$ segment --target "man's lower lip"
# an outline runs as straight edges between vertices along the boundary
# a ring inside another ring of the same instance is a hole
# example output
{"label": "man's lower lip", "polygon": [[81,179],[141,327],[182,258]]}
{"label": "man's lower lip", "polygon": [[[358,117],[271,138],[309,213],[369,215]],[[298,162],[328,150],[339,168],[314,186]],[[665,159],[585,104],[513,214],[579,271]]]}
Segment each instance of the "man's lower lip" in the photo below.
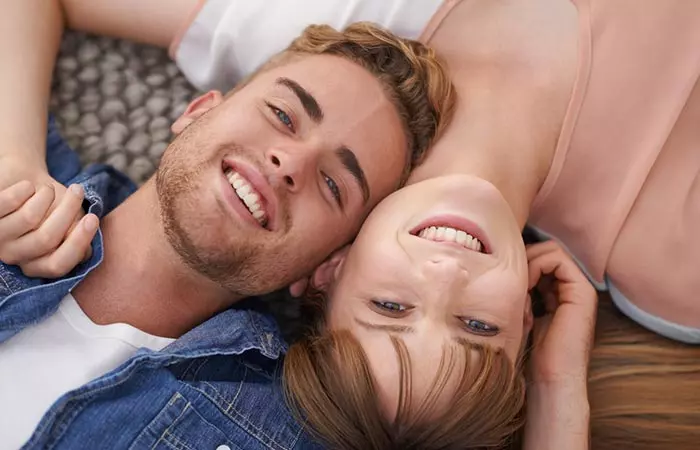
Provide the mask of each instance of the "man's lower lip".
{"label": "man's lower lip", "polygon": [[223,194],[226,201],[234,212],[245,221],[258,228],[263,229],[262,225],[252,216],[247,208],[236,194],[235,191],[224,174],[222,172]]}

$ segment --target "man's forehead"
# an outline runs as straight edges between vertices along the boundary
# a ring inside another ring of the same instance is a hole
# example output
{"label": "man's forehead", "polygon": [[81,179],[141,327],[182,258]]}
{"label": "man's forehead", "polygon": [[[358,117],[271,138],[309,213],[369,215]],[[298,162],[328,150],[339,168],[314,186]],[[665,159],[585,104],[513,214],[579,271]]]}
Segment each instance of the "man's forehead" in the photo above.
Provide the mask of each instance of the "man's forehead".
{"label": "man's forehead", "polygon": [[271,69],[264,74],[264,80],[271,89],[277,89],[281,87],[275,81],[279,78],[287,78],[293,80],[320,100],[327,102],[343,96],[357,97],[358,93],[365,93],[362,99],[374,98],[379,103],[388,101],[379,80],[369,72],[357,64],[343,57],[321,54],[323,55],[300,55]]}

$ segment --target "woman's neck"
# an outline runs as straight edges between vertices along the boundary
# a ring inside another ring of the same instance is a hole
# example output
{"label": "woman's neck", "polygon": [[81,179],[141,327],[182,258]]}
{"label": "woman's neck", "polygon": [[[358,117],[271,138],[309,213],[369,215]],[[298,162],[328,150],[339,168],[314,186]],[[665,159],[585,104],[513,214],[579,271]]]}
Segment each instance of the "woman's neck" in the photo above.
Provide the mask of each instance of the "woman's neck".
{"label": "woman's neck", "polygon": [[441,140],[432,151],[431,156],[419,167],[415,169],[407,184],[412,184],[426,179],[453,174],[462,174],[476,176],[493,184],[501,193],[509,204],[521,229],[526,224],[532,204],[547,175],[551,159],[551,153],[540,152],[533,146],[520,145],[515,152],[512,147],[517,144],[491,139],[487,143],[477,139],[462,139],[452,140],[446,135],[446,139]]}
{"label": "woman's neck", "polygon": [[469,94],[460,95],[460,99],[469,98],[469,102],[461,102],[451,125],[430,151],[426,160],[414,170],[407,183],[411,184],[427,179],[452,174],[463,174],[476,176],[492,183],[502,194],[509,204],[520,226],[524,227],[532,204],[548,173],[554,154],[559,131],[559,126],[542,124],[539,119],[523,113],[528,110],[530,99],[523,96],[510,100],[522,106],[516,109],[500,95],[485,89],[481,95],[477,94],[478,90],[471,89]]}
{"label": "woman's neck", "polygon": [[429,41],[429,45],[444,57],[450,70],[458,97],[456,113],[445,133],[431,150],[425,162],[413,172],[409,183],[448,174],[468,174],[488,180],[499,189],[510,205],[519,224],[524,227],[533,202],[549,171],[570,100],[578,65],[578,14],[572,2],[562,0],[485,2],[477,0],[463,0],[454,8]]}

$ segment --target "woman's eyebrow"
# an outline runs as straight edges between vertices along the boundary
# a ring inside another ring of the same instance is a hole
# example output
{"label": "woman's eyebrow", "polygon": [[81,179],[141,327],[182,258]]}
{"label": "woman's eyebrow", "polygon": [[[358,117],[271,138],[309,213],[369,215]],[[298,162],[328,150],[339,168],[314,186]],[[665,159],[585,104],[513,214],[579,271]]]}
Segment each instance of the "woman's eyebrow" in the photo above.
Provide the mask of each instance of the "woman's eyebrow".
{"label": "woman's eyebrow", "polygon": [[376,331],[382,331],[394,333],[413,333],[414,329],[410,326],[400,325],[380,324],[376,324],[363,321],[357,317],[354,318],[355,322],[366,329]]}

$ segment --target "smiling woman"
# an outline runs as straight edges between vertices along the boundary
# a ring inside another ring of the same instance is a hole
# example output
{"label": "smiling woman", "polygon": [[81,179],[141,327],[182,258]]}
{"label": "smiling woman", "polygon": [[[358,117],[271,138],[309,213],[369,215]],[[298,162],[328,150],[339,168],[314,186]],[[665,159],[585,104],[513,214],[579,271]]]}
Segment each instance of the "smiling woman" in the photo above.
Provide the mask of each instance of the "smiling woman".
{"label": "smiling woman", "polygon": [[528,263],[518,224],[505,200],[489,182],[472,176],[446,176],[412,184],[387,197],[370,214],[353,244],[337,253],[315,273],[313,284],[328,296],[317,331],[291,347],[285,362],[286,389],[291,403],[330,449],[388,449],[503,448],[522,424],[525,389],[522,363],[532,318],[528,296]]}

